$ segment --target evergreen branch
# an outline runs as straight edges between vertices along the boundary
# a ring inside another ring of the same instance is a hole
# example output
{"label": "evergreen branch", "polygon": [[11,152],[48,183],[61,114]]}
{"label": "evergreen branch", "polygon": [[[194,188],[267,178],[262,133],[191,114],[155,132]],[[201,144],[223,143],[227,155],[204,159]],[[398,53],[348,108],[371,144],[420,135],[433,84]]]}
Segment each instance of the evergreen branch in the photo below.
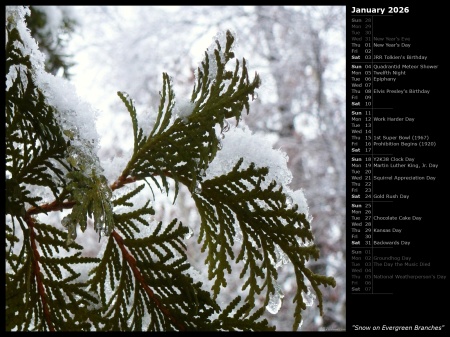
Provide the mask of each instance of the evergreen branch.
{"label": "evergreen branch", "polygon": [[[172,113],[175,101],[174,102],[175,97],[170,79],[167,73],[163,73],[163,89],[160,93],[161,98],[160,103],[157,119],[149,137],[150,138],[165,131],[166,128],[169,124]],[[167,101],[165,100],[167,96]]]}
{"label": "evergreen branch", "polygon": [[137,267],[137,263],[135,259],[128,251],[125,247],[123,242],[123,238],[115,231],[113,230],[112,235],[118,245],[121,249],[122,255],[127,262],[129,266],[132,270],[135,277],[147,294],[161,311],[164,313],[175,326],[182,331],[183,331],[187,328],[173,316],[170,312],[160,301],[156,296],[152,290],[147,284],[144,278]]}
{"label": "evergreen branch", "polygon": [[143,183],[142,185],[141,185],[137,187],[133,190],[128,193],[127,193],[119,198],[113,200],[113,206],[123,205],[124,206],[132,206],[132,203],[128,202],[131,198],[137,195],[145,186]]}
{"label": "evergreen branch", "polygon": [[29,208],[26,212],[28,216],[35,215],[42,213],[48,214],[46,213],[56,211],[61,211],[64,209],[71,209],[77,203],[74,201],[67,201],[63,202],[56,200],[54,200],[54,201],[50,203],[46,203],[38,206],[33,206]]}
{"label": "evergreen branch", "polygon": [[46,296],[46,292],[43,283],[39,263],[40,259],[40,255],[37,248],[36,241],[36,235],[34,229],[34,219],[31,217],[27,217],[26,221],[28,225],[30,234],[30,241],[31,247],[33,254],[33,273],[36,280],[37,285],[39,294],[44,312],[44,317],[48,327],[50,331],[56,331],[51,320],[50,310],[47,303]]}
{"label": "evergreen branch", "polygon": [[251,303],[244,303],[239,309],[238,307],[241,302],[242,298],[239,296],[233,299],[227,307],[223,309],[217,320],[211,323],[214,330],[223,331],[275,331],[275,326],[269,326],[266,319],[260,320],[260,319],[264,312],[264,308],[261,308],[255,311],[251,316],[247,317],[245,313],[251,310]]}
{"label": "evergreen branch", "polygon": [[[18,265],[14,269],[14,273],[7,272],[6,291],[8,295],[7,301],[11,306],[7,306],[7,316],[12,320],[7,324],[11,329],[24,330],[47,330],[51,331],[73,329],[89,329],[90,324],[85,321],[89,317],[87,305],[97,302],[95,298],[83,289],[86,284],[76,281],[80,275],[69,265],[84,263],[96,263],[99,259],[91,258],[84,258],[78,253],[62,258],[53,258],[54,250],[49,249],[48,245],[68,250],[65,244],[64,233],[53,227],[38,223],[33,217],[27,216],[25,220],[27,227],[25,241],[30,243],[23,246],[21,254],[16,260]],[[71,248],[81,249],[80,245],[72,244]],[[54,236],[54,240],[48,240],[51,232]],[[63,276],[63,270],[68,272],[68,276]],[[62,308],[61,303],[66,303]]]}
{"label": "evergreen branch", "polygon": [[[155,211],[149,206],[150,200],[148,200],[144,206],[136,210],[124,213],[114,213],[114,220],[118,229],[127,236],[132,237],[137,233],[141,232],[140,231],[136,223],[141,223],[142,225],[147,226],[149,222],[144,217],[147,215],[154,215]],[[142,187],[145,185],[141,185]]]}
{"label": "evergreen branch", "polygon": [[94,217],[94,229],[108,236],[114,227],[114,220],[111,202],[112,192],[108,185],[105,177],[97,174],[93,169],[88,177],[79,171],[74,171],[67,173],[71,181],[67,186],[67,189],[71,194],[73,198],[76,202],[73,207],[72,212],[63,219],[62,223],[68,230],[68,243],[72,242],[76,237],[76,228],[78,223],[83,232],[87,226],[87,216]]}
{"label": "evergreen branch", "polygon": [[127,184],[129,184],[137,181],[135,177],[127,177],[123,175],[122,175],[110,186],[112,191],[113,191],[122,187]]}
{"label": "evergreen branch", "polygon": [[[161,329],[172,330],[175,326],[176,330],[204,329],[210,322],[208,318],[213,312],[219,310],[217,304],[210,298],[208,293],[200,289],[200,283],[196,283],[185,273],[189,267],[186,259],[185,248],[182,238],[187,232],[187,228],[176,225],[176,219],[164,228],[161,221],[154,229],[153,233],[146,237],[137,239],[133,237],[125,238],[117,231],[113,232],[107,246],[101,263],[92,272],[93,277],[90,282],[92,291],[99,286],[106,317],[110,316],[119,325],[114,325],[115,329],[129,329],[129,323],[119,321],[115,319],[120,311],[121,317],[125,316],[132,320],[135,328],[142,328],[142,319],[136,316],[145,306],[151,318],[147,329]],[[111,279],[109,284],[111,288],[116,290],[109,300],[104,295],[103,290],[107,267]],[[111,249],[114,245],[119,248],[122,257],[115,253],[111,255]],[[133,283],[130,275],[134,276],[135,287],[129,290],[125,284]],[[195,305],[195,312],[193,316],[193,305]],[[119,281],[118,286],[115,280]]]}
{"label": "evergreen branch", "polygon": [[[48,104],[44,93],[36,82],[36,70],[28,57],[23,57],[24,43],[17,28],[7,29],[8,39],[6,48],[8,56],[7,71],[14,68],[17,74],[13,80],[13,84],[6,92],[6,113],[7,117],[6,130],[6,143],[7,165],[11,177],[6,180],[13,187],[11,195],[7,191],[7,212],[14,215],[23,215],[23,207],[13,205],[29,203],[33,206],[29,214],[44,212],[71,205],[75,209],[62,221],[68,229],[67,238],[68,243],[76,237],[76,228],[79,223],[83,231],[86,227],[86,217],[94,215],[96,229],[102,228],[107,234],[113,227],[111,206],[109,202],[109,190],[100,176],[92,168],[97,166],[98,160],[89,141],[80,139],[77,129],[67,130],[59,121],[64,119],[63,112]],[[49,187],[56,199],[54,203],[39,206],[40,196],[31,197],[26,184]],[[57,193],[60,189],[72,195],[68,203],[62,203],[58,200],[63,200]],[[63,170],[53,164],[60,163]],[[75,140],[77,145],[70,145]]]}
{"label": "evergreen branch", "polygon": [[145,137],[143,137],[143,130],[138,126],[137,117],[137,113],[135,108],[134,103],[127,93],[121,92],[117,92],[118,95],[124,103],[128,110],[130,114],[132,121],[134,140],[134,151],[137,151],[142,141],[145,141]]}
{"label": "evergreen branch", "polygon": [[[334,286],[335,282],[332,278],[325,278],[312,273],[304,266],[309,257],[318,258],[318,250],[314,245],[304,246],[300,241],[312,243],[313,237],[309,224],[304,215],[297,212],[297,205],[289,206],[286,202],[286,197],[281,188],[276,189],[276,183],[272,182],[265,189],[261,187],[261,182],[268,172],[266,168],[256,168],[254,164],[245,169],[240,168],[243,160],[241,158],[230,173],[203,182],[201,195],[192,195],[202,218],[199,242],[204,242],[202,250],[208,247],[208,254],[205,261],[208,265],[210,279],[215,279],[213,287],[214,294],[218,293],[218,285],[226,285],[223,271],[227,269],[222,264],[225,259],[234,259],[233,254],[220,249],[216,251],[214,243],[219,242],[221,246],[231,246],[234,242],[231,236],[226,240],[216,234],[221,232],[226,228],[231,228],[236,222],[239,227],[243,237],[241,245],[241,250],[235,261],[245,260],[241,274],[241,278],[247,278],[242,287],[243,291],[249,286],[249,292],[245,300],[249,303],[254,303],[256,295],[266,288],[266,299],[264,305],[269,303],[269,294],[276,293],[277,269],[284,255],[293,263],[297,277],[297,299],[301,299],[301,292],[306,290],[303,277],[307,278],[318,295],[320,309],[322,305],[322,298],[318,284]],[[303,301],[297,300],[296,319],[301,318],[300,311],[304,309]],[[220,213],[231,212],[236,216],[224,217],[219,220]],[[258,279],[264,281],[260,286]]]}
{"label": "evergreen branch", "polygon": [[[169,188],[165,177],[170,177],[175,180],[175,199],[178,191],[178,182],[189,181],[189,188],[193,193],[196,189],[198,176],[203,172],[214,158],[222,144],[216,135],[215,127],[217,123],[224,130],[226,118],[235,117],[238,123],[244,107],[248,114],[249,103],[249,96],[253,96],[255,90],[260,84],[260,77],[256,74],[252,82],[249,81],[245,58],[241,65],[237,59],[234,72],[226,70],[226,65],[235,56],[231,49],[234,39],[229,30],[226,35],[226,44],[224,52],[218,40],[216,49],[210,53],[215,58],[211,63],[209,54],[205,52],[205,59],[198,71],[197,82],[192,95],[191,102],[194,108],[191,115],[176,120],[170,125],[173,112],[175,101],[171,82],[167,74],[163,73],[163,88],[157,117],[152,131],[145,141],[139,142],[137,132],[134,132],[135,140],[135,146],[132,157],[114,186],[119,186],[127,179],[139,180],[159,176],[167,193]],[[138,129],[136,113],[129,101],[123,100],[131,116],[134,130]],[[224,80],[229,82],[226,87]],[[215,68],[211,70],[212,63]]]}
{"label": "evergreen branch", "polygon": [[[197,78],[187,110],[176,109],[175,95],[169,74],[164,73],[159,105],[153,129],[147,136],[139,125],[134,101],[124,92],[117,93],[131,116],[134,144],[132,157],[118,178],[109,186],[99,166],[99,160],[90,141],[82,139],[75,122],[65,120],[65,112],[49,104],[48,91],[41,88],[35,61],[28,54],[30,37],[23,38],[14,23],[19,17],[17,10],[7,16],[6,70],[8,74],[6,96],[6,213],[12,219],[6,223],[7,254],[6,293],[6,327],[10,330],[125,330],[146,328],[150,330],[272,330],[266,320],[261,320],[264,308],[254,309],[255,298],[265,290],[266,298],[264,305],[269,304],[269,296],[279,295],[277,268],[286,260],[293,262],[297,283],[294,329],[299,327],[305,306],[303,293],[308,293],[307,281],[318,296],[318,310],[323,314],[323,302],[320,286],[335,286],[334,279],[313,273],[305,265],[308,260],[319,256],[308,221],[296,206],[288,207],[285,194],[277,184],[261,185],[268,171],[253,164],[242,169],[242,159],[228,174],[204,181],[205,171],[222,147],[216,131],[226,132],[229,127],[227,118],[235,118],[238,125],[244,110],[249,111],[249,104],[260,84],[258,73],[250,82],[246,59],[236,60],[232,49],[235,37],[227,30],[225,47],[217,39],[215,49],[207,51],[197,73]],[[114,199],[112,192],[128,184],[143,180],[153,189],[152,185],[169,194],[169,178],[175,182],[175,199],[181,182],[191,191],[201,217],[199,241],[202,252],[207,251],[208,276],[213,282],[212,293],[202,290],[202,282],[194,282],[187,258],[184,236],[189,230],[175,219],[166,225],[153,223],[150,217],[155,213],[148,198],[142,207],[136,207],[132,199],[143,192],[143,184]],[[99,234],[108,236],[101,258],[81,257],[82,246],[74,242],[78,226],[84,231],[91,217]],[[226,285],[226,273],[232,273],[230,261],[243,262],[240,277],[243,281],[242,289],[249,291],[244,300],[237,296],[223,311],[214,300]],[[65,209],[73,210],[60,222],[68,229],[66,233],[52,226],[38,222],[36,215]],[[73,265],[94,263],[86,283]],[[56,200],[48,202],[31,187],[49,188]],[[236,258],[233,247],[240,242],[240,250]],[[23,235],[15,234],[19,225]],[[173,111],[180,112],[177,119]]]}

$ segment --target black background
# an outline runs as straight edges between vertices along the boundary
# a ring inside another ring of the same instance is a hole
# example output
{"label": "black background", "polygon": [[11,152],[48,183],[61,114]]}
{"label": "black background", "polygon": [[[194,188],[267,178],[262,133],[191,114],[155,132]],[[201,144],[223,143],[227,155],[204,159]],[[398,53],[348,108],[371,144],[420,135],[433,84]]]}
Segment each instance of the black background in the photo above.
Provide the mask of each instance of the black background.
{"label": "black background", "polygon": [[[413,172],[419,175],[433,175],[437,177],[436,182],[374,182],[374,193],[389,193],[402,193],[411,195],[407,201],[396,201],[388,205],[374,203],[374,215],[411,215],[416,213],[425,218],[421,222],[410,227],[402,237],[410,241],[412,246],[410,254],[415,261],[430,261],[432,266],[425,268],[416,268],[411,274],[439,274],[448,276],[445,280],[402,280],[374,281],[379,288],[390,289],[392,294],[352,294],[350,290],[351,274],[350,261],[347,264],[347,333],[355,334],[366,333],[361,327],[366,325],[372,333],[377,327],[390,326],[440,326],[442,331],[421,331],[421,334],[447,334],[449,312],[448,291],[449,239],[448,228],[450,227],[448,186],[449,136],[448,120],[449,106],[448,63],[449,57],[446,46],[450,43],[448,37],[450,18],[442,4],[426,2],[421,3],[361,1],[357,3],[347,2],[347,13],[347,182],[351,181],[350,164],[351,149],[350,122],[350,97],[351,14],[352,7],[365,8],[386,8],[385,14],[374,18],[373,36],[410,36],[412,45],[406,54],[423,55],[429,56],[426,61],[393,61],[397,64],[439,64],[438,71],[422,70],[409,70],[407,76],[397,78],[395,87],[430,89],[431,94],[408,94],[408,100],[398,95],[374,94],[374,106],[393,107],[395,112],[389,116],[412,116],[416,118],[409,127],[404,123],[374,123],[374,135],[397,135],[420,134],[429,135],[431,140],[437,143],[436,147],[395,148],[383,147],[374,147],[374,153],[396,153],[396,155],[416,157],[416,161],[438,163],[438,169],[424,169]],[[350,260],[351,244],[350,231],[350,206],[351,202],[348,182],[347,189],[347,256]],[[388,6],[409,7],[409,13],[386,16]],[[410,172],[384,168],[373,172],[379,175],[408,175]],[[389,52],[385,51],[378,54],[406,53],[399,48],[392,48]],[[392,84],[375,83],[374,88],[392,87]],[[404,268],[391,273],[406,274]],[[419,331],[402,331],[410,335]],[[380,335],[390,332],[379,330]]]}

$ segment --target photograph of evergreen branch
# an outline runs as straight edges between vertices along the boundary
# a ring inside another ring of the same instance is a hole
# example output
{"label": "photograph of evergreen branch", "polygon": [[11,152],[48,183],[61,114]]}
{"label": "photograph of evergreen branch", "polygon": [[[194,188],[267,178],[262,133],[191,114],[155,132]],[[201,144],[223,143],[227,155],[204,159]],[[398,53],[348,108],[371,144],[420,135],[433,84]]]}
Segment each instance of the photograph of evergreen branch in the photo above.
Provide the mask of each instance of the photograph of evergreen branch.
{"label": "photograph of evergreen branch", "polygon": [[345,6],[6,6],[5,176],[6,270],[5,322],[7,331],[314,331],[345,330]]}

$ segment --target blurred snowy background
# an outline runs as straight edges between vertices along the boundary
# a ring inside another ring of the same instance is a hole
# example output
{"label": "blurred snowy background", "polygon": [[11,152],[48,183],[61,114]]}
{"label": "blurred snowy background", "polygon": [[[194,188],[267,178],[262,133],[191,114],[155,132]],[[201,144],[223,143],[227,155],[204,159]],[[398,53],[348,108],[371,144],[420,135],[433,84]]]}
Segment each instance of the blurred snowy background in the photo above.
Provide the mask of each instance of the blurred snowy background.
{"label": "blurred snowy background", "polygon": [[[312,219],[312,229],[322,256],[316,261],[310,261],[309,266],[314,272],[334,277],[338,285],[334,288],[324,288],[324,316],[320,317],[316,301],[304,313],[302,331],[345,329],[346,298],[345,293],[345,172],[345,6],[71,6],[32,6],[46,16],[46,24],[39,30],[56,40],[56,34],[60,42],[58,49],[72,65],[68,67],[55,67],[52,71],[55,75],[69,78],[76,87],[79,95],[98,111],[97,123],[93,126],[101,137],[98,155],[103,164],[107,178],[114,181],[123,168],[132,144],[131,120],[127,111],[117,95],[117,91],[126,91],[135,101],[140,118],[145,118],[158,108],[163,71],[172,76],[177,98],[186,99],[190,96],[194,83],[194,74],[206,50],[218,35],[229,29],[237,38],[234,49],[237,59],[247,59],[250,77],[257,71],[263,80],[256,99],[250,106],[250,114],[243,119],[239,126],[247,126],[255,133],[270,140],[274,148],[283,150],[289,158],[288,166],[294,176],[290,185],[292,190],[303,189]],[[204,264],[204,257],[200,255],[196,237],[199,219],[193,202],[187,189],[181,189],[176,204],[172,204],[173,196],[159,196],[155,205],[157,220],[169,222],[175,217],[193,229],[193,237],[187,241],[191,261],[200,270]],[[295,284],[293,271],[287,263],[283,268],[278,279],[285,296],[280,310],[276,314],[266,313],[266,318],[280,330],[292,330],[293,298]],[[93,230],[78,234],[78,240],[92,240],[88,254],[95,255],[100,247],[97,234]],[[61,22],[68,18],[74,20],[73,33],[67,34],[59,29]],[[239,273],[230,276],[230,288],[239,291]]]}

